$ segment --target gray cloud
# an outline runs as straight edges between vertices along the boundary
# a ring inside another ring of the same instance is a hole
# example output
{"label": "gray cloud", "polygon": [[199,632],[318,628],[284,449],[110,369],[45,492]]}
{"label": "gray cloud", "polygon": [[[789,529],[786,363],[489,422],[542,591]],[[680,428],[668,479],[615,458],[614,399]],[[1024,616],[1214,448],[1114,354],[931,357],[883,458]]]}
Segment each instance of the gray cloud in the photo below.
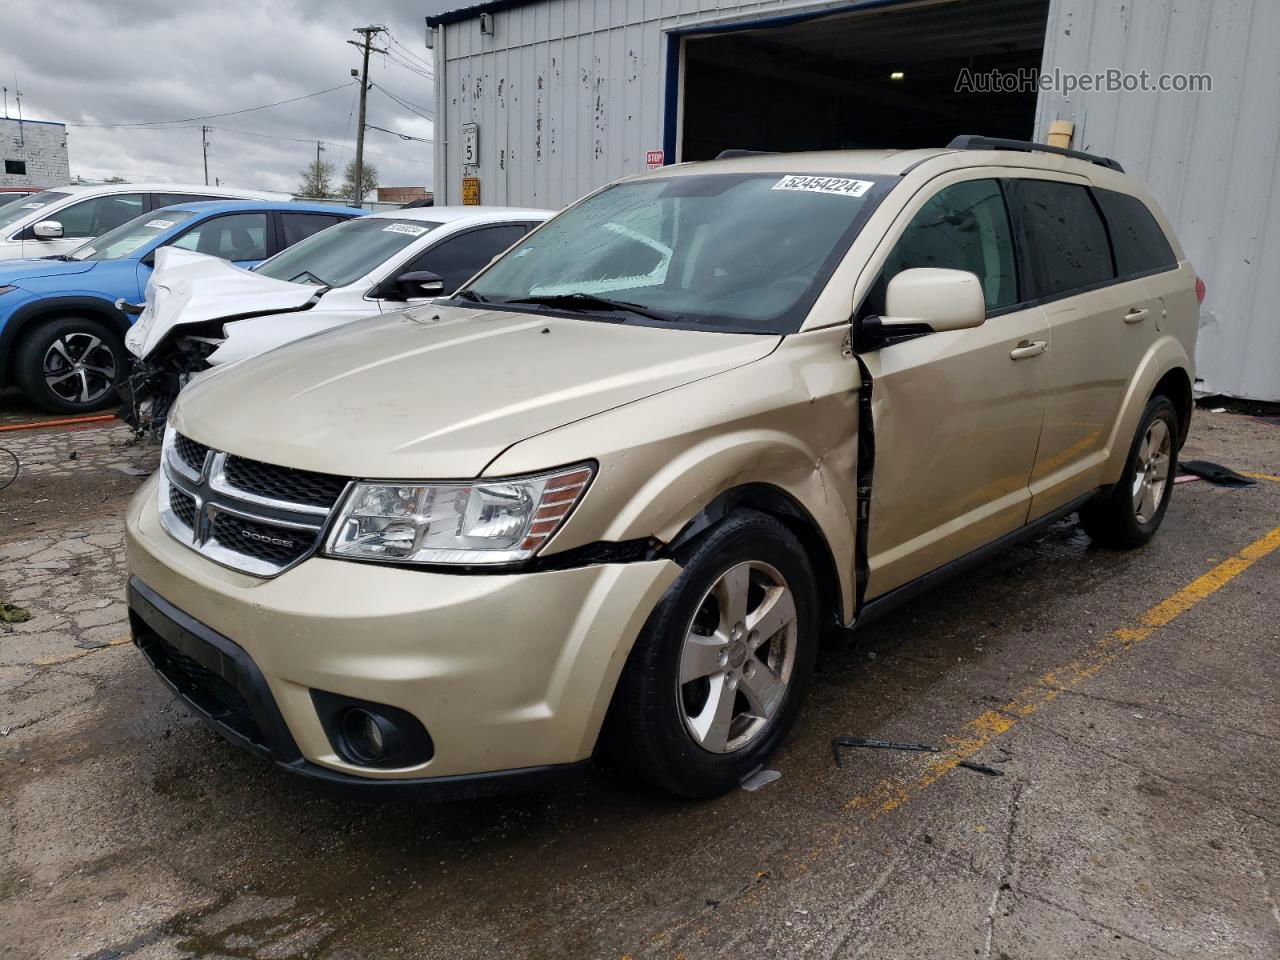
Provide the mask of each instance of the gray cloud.
{"label": "gray cloud", "polygon": [[[267,110],[205,121],[210,127],[209,175],[225,184],[293,190],[302,167],[315,157],[315,139],[326,142],[326,157],[340,168],[354,156],[357,87],[348,72],[360,64],[351,27],[379,22],[391,29],[393,57],[373,56],[370,79],[421,110],[407,109],[377,89],[370,92],[368,123],[413,136],[429,138],[434,101],[433,84],[415,58],[430,64],[433,56],[424,46],[424,16],[451,3],[395,0],[359,4],[294,0],[220,0],[216,3],[182,4],[167,0],[63,0],[57,3],[9,0],[0,31],[0,82],[10,88],[9,111],[14,114],[13,89],[23,90],[23,116],[79,124],[103,124],[176,119],[218,113],[290,98],[346,83],[351,85],[331,93]],[[161,128],[68,127],[72,175],[198,183],[203,180],[200,121]],[[431,185],[431,145],[370,130],[365,140],[369,159],[377,165],[384,185]]]}

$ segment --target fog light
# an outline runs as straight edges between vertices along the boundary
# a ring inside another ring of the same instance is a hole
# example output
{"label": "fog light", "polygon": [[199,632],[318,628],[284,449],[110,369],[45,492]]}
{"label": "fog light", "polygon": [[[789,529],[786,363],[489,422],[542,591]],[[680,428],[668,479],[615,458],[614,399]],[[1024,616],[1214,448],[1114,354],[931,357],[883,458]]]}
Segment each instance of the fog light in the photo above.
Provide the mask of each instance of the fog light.
{"label": "fog light", "polygon": [[382,760],[398,739],[394,725],[384,717],[363,708],[356,707],[345,711],[342,720],[343,736],[349,751],[355,759],[363,763],[375,764]]}

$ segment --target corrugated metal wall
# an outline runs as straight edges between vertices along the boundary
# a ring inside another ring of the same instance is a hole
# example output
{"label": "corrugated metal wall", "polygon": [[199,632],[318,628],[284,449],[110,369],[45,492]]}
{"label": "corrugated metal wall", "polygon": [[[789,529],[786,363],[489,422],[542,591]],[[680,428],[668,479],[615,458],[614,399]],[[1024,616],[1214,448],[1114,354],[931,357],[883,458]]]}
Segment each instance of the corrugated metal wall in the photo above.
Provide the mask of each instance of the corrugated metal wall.
{"label": "corrugated metal wall", "polygon": [[475,122],[479,126],[481,203],[559,207],[610,180],[644,170],[646,152],[662,148],[668,29],[757,18],[796,11],[848,6],[849,0],[820,3],[774,0],[719,2],[715,0],[547,0],[494,13],[495,35],[482,37],[478,18],[444,25],[435,42],[438,126],[434,183],[442,202],[458,203],[461,197],[461,124]]}
{"label": "corrugated metal wall", "polygon": [[1115,157],[1147,183],[1174,224],[1189,255],[1209,289],[1202,313],[1197,369],[1201,389],[1257,399],[1280,400],[1280,67],[1275,51],[1280,35],[1280,1],[1262,0],[1054,0],[1049,19],[1043,68],[1092,73],[1113,67],[1152,74],[1190,72],[1211,74],[1212,93],[1113,93],[1041,94],[1037,123],[1041,138],[1054,118],[1076,120],[1076,147]]}

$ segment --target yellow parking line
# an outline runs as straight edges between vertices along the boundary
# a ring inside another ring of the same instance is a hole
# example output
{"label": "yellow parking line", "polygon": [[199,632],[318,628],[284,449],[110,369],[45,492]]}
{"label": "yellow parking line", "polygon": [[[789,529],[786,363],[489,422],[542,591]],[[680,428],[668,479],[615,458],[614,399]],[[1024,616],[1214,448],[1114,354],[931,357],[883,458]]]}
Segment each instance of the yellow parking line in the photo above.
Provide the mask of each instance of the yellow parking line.
{"label": "yellow parking line", "polygon": [[[844,806],[845,811],[859,811],[872,820],[903,805],[1016,725],[1019,719],[1031,715],[1093,674],[1214,593],[1263,558],[1280,548],[1280,527],[1275,528],[1146,611],[1134,623],[1122,627],[1098,640],[1080,657],[1039,677],[1001,707],[986,711],[965,725],[960,734],[945,736],[946,749],[914,780],[883,779],[870,789],[854,796]],[[816,848],[781,858],[803,874],[829,852],[846,845],[859,820],[837,822],[832,835]],[[691,916],[644,938],[647,947],[671,940],[678,930],[697,921]],[[738,899],[741,904],[751,904],[764,896],[764,888],[757,883]]]}
{"label": "yellow parking line", "polygon": [[1280,483],[1280,476],[1277,476],[1264,473],[1242,472],[1242,475],[1248,477],[1255,479],[1261,479],[1276,483]]}
{"label": "yellow parking line", "polygon": [[1013,727],[1019,718],[1031,715],[1055,699],[1059,693],[1072,688],[1220,589],[1259,560],[1280,548],[1280,530],[1279,526],[1151,608],[1132,624],[1124,626],[1095,642],[1082,656],[1038,678],[1001,707],[987,711],[968,723],[960,734],[946,737],[947,749],[915,781],[905,783],[884,779],[870,790],[855,796],[846,805],[846,809],[869,809],[873,818],[892,810],[934,782]]}

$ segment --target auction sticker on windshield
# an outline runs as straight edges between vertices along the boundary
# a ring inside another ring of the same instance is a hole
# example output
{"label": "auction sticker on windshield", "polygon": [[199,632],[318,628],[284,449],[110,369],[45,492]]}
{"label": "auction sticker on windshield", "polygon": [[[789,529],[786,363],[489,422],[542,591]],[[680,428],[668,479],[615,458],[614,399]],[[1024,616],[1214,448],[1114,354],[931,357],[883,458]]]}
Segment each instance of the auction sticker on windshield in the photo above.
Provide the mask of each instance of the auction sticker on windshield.
{"label": "auction sticker on windshield", "polygon": [[861,197],[875,184],[871,181],[846,178],[802,175],[787,175],[770,189],[778,190],[808,192],[840,195],[854,197]]}
{"label": "auction sticker on windshield", "polygon": [[42,207],[46,204],[43,202],[32,202],[30,203],[23,204],[22,209],[37,209]]}
{"label": "auction sticker on windshield", "polygon": [[166,229],[173,226],[175,221],[160,219],[154,219],[145,224],[145,228]]}
{"label": "auction sticker on windshield", "polygon": [[383,232],[388,232],[404,234],[415,237],[420,236],[428,232],[428,228],[414,225],[399,223],[393,223],[383,228]]}

